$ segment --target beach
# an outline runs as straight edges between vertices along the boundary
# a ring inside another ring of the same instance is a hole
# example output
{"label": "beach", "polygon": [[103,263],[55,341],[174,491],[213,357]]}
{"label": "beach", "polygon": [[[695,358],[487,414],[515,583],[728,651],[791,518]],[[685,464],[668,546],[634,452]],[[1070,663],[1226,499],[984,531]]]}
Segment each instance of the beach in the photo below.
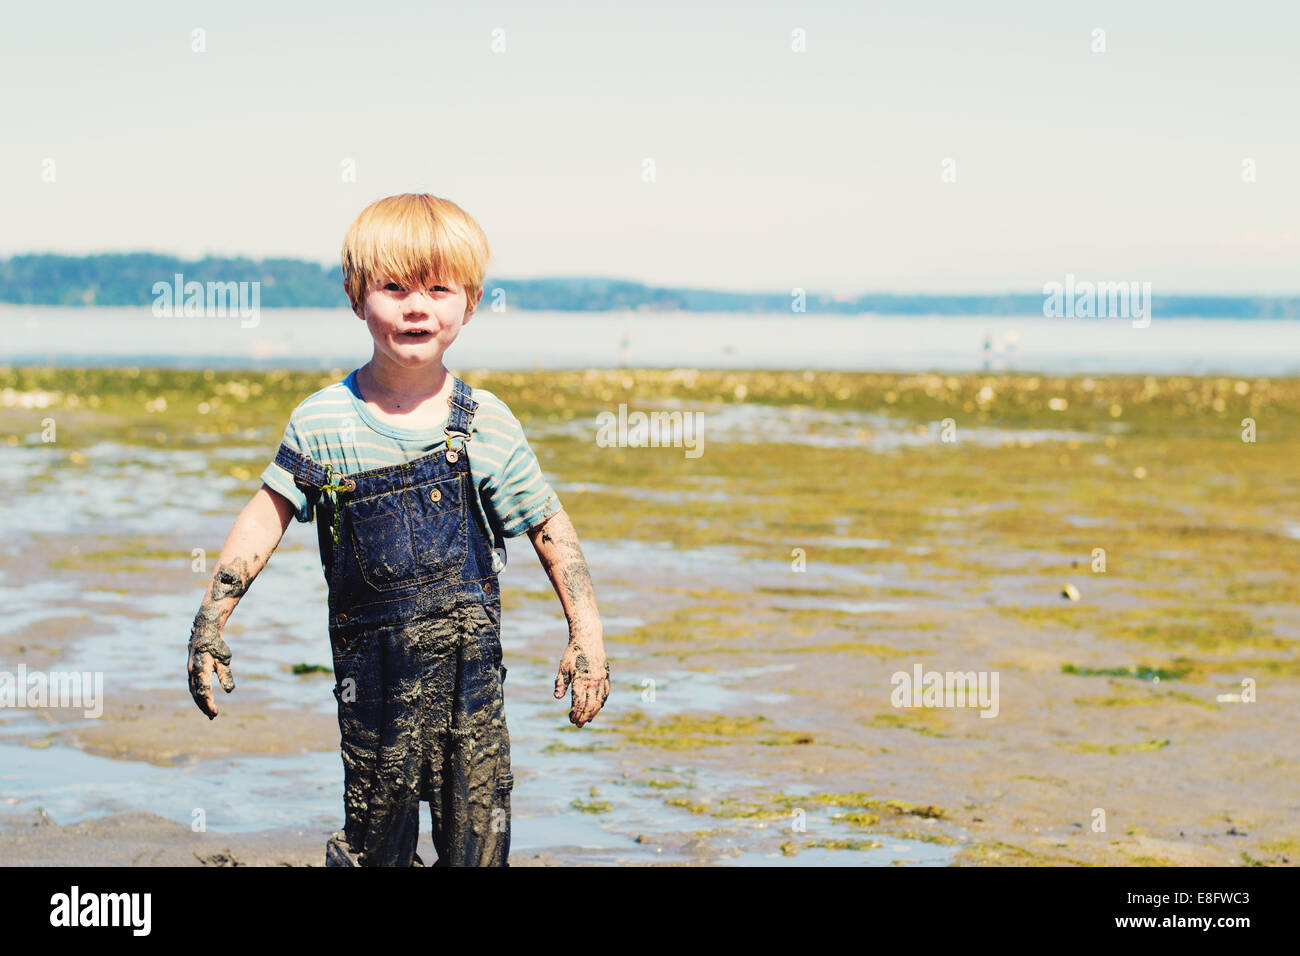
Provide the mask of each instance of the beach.
{"label": "beach", "polygon": [[[581,537],[602,615],[614,689],[595,723],[576,729],[550,691],[567,632],[561,608],[525,537],[510,539],[501,592],[506,704],[515,779],[511,865],[1293,865],[1300,855],[1293,810],[1300,746],[1293,728],[1300,690],[1300,379],[1249,376],[652,369],[510,371],[452,367],[466,382],[499,395],[513,411]],[[209,723],[185,688],[185,640],[225,535],[274,453],[292,407],[347,372],[30,367],[0,368],[0,471],[10,496],[0,534],[0,671],[102,673],[102,714],[71,707],[0,707],[0,861],[6,864],[323,865],[325,840],[342,822],[342,771],[316,528],[295,523],[226,626],[237,687]],[[667,413],[661,433],[598,441],[601,413],[629,426],[635,413]],[[425,810],[420,855],[433,860]]]}

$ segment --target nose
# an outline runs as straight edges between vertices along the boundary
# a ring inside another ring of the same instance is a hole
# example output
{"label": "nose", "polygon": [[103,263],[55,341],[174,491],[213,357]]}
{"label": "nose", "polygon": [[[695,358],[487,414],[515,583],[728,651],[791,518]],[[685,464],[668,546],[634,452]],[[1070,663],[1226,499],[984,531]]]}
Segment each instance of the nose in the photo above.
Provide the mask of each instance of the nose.
{"label": "nose", "polygon": [[432,312],[432,296],[423,288],[411,293],[404,297],[403,304],[403,311],[405,315],[415,314],[427,316]]}

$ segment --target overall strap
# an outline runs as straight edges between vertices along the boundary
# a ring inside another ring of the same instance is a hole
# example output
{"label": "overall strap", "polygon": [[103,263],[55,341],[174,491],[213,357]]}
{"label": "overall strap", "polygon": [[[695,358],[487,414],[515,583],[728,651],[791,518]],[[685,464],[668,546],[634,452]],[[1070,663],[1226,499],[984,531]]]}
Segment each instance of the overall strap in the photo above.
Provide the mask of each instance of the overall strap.
{"label": "overall strap", "polygon": [[[448,447],[446,461],[456,462],[459,456],[457,449],[449,448],[452,435],[462,436],[462,449],[466,448],[464,443],[470,440],[470,429],[473,417],[479,403],[472,399],[470,387],[457,377],[454,377],[454,390],[449,405],[450,409],[448,423],[445,429]],[[488,511],[489,528],[484,529],[490,536],[492,552],[492,571],[497,574],[506,566],[504,538],[494,516]],[[479,500],[479,489],[471,481],[470,486],[475,499]]]}
{"label": "overall strap", "polygon": [[448,422],[444,429],[449,439],[454,435],[462,436],[465,441],[470,440],[470,428],[478,403],[472,399],[470,387],[454,375],[454,390],[449,402],[449,413]]}
{"label": "overall strap", "polygon": [[[296,486],[307,492],[310,500],[319,495],[322,488],[335,486],[331,479],[334,474],[332,467],[315,462],[312,458],[299,452],[282,442],[275,456],[275,462],[291,474]],[[348,490],[355,486],[351,479],[343,478],[341,484]]]}

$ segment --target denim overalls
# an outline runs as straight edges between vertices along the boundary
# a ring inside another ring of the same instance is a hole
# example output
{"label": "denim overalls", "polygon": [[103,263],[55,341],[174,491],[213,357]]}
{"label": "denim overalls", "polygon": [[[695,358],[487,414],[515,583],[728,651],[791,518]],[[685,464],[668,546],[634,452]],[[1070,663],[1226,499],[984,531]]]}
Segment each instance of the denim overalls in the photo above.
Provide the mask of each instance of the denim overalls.
{"label": "denim overalls", "polygon": [[475,409],[468,386],[455,376],[445,446],[406,463],[343,476],[282,444],[276,458],[317,507],[317,532],[329,588],[329,617],[345,783],[345,826],[328,843],[326,865],[395,866],[423,865],[416,854],[421,800],[430,802],[438,866],[506,866],[509,852],[511,772],[503,692],[506,674],[499,635],[500,601],[491,543],[472,513],[477,506],[466,446]]}

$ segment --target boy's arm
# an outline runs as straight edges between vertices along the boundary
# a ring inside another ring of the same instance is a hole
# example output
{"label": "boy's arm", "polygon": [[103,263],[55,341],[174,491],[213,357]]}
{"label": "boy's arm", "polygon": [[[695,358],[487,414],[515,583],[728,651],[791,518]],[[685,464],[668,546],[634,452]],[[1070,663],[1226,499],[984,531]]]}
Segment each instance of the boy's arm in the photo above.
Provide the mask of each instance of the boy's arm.
{"label": "boy's arm", "polygon": [[226,693],[232,692],[235,685],[230,669],[231,651],[220,634],[225,622],[254,579],[266,564],[293,517],[294,505],[281,495],[263,484],[238,516],[224,544],[201,606],[194,620],[189,643],[187,665],[189,688],[197,705],[211,720],[217,716],[212,690],[212,674],[214,669]]}
{"label": "boy's arm", "polygon": [[580,727],[594,719],[610,693],[609,669],[603,643],[603,632],[590,575],[576,532],[566,512],[561,509],[541,524],[529,529],[527,533],[558,595],[568,620],[570,637],[556,677],[554,695],[558,700],[572,684],[572,703],[570,721]]}

